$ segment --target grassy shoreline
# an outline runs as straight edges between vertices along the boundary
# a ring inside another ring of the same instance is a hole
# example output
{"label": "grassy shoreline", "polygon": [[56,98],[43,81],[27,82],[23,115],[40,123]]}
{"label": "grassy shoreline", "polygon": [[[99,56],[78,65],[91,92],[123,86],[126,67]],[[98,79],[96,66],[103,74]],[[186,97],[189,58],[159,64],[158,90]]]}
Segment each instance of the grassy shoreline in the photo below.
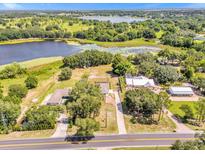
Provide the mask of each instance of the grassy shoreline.
{"label": "grassy shoreline", "polygon": [[[60,56],[56,56],[58,57],[52,57],[38,58],[30,60],[20,62],[16,62],[19,64],[24,67],[29,68],[35,67],[37,66],[51,63],[62,60],[64,58]],[[12,64],[13,63],[8,63],[10,64],[0,65],[0,70],[1,70],[7,66]]]}
{"label": "grassy shoreline", "polygon": [[23,43],[36,42],[41,42],[46,41],[46,39],[36,38],[29,38],[27,39],[18,39],[6,41],[0,41],[0,45],[4,45],[19,44]]}
{"label": "grassy shoreline", "polygon": [[147,41],[143,39],[137,39],[121,42],[102,42],[90,40],[83,39],[71,38],[73,39],[68,39],[68,41],[76,42],[80,44],[95,44],[99,46],[108,48],[111,47],[130,47],[145,46],[158,46],[158,44],[153,40]]}

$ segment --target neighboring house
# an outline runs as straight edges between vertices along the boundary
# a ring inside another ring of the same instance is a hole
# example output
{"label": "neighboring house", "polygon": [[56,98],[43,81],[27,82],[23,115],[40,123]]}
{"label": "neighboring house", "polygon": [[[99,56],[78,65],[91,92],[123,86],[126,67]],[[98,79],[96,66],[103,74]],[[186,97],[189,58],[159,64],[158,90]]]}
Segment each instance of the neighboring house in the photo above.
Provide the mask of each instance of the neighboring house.
{"label": "neighboring house", "polygon": [[142,76],[136,76],[126,75],[125,78],[126,85],[129,87],[155,87],[155,84],[153,79],[150,79],[146,77]]}
{"label": "neighboring house", "polygon": [[57,89],[52,95],[48,101],[47,100],[47,105],[59,105],[64,103],[64,100],[67,96],[68,98],[69,91],[70,93],[69,89]]}
{"label": "neighboring house", "polygon": [[169,92],[172,96],[193,96],[194,94],[194,93],[191,87],[170,87]]}
{"label": "neighboring house", "polygon": [[101,93],[105,95],[109,93],[109,82],[96,82],[96,85],[99,85],[101,92]]}

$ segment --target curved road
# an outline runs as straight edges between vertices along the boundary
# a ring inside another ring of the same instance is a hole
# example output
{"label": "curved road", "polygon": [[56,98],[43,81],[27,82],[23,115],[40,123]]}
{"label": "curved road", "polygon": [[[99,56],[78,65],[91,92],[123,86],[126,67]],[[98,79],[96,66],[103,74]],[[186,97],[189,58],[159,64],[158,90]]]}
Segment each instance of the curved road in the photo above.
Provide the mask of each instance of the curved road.
{"label": "curved road", "polygon": [[155,133],[157,134],[136,134],[120,135],[98,136],[95,137],[86,142],[70,141],[69,141],[64,138],[48,138],[34,139],[30,139],[12,140],[0,141],[0,150],[6,149],[17,150],[28,149],[32,150],[37,149],[43,149],[47,150],[56,149],[73,149],[90,148],[94,148],[113,147],[134,146],[167,146],[173,144],[176,140],[180,140],[185,141],[194,139],[194,134],[172,133],[163,134],[159,134]]}

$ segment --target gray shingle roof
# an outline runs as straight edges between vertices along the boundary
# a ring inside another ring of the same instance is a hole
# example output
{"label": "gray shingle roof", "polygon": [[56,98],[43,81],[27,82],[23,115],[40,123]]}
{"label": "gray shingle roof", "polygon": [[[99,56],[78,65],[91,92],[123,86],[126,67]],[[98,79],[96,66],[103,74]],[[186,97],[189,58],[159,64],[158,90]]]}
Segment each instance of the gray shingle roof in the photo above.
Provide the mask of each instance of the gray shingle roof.
{"label": "gray shingle roof", "polygon": [[61,103],[63,97],[68,96],[69,90],[67,89],[57,89],[52,95],[48,101],[47,104],[50,105],[56,105]]}

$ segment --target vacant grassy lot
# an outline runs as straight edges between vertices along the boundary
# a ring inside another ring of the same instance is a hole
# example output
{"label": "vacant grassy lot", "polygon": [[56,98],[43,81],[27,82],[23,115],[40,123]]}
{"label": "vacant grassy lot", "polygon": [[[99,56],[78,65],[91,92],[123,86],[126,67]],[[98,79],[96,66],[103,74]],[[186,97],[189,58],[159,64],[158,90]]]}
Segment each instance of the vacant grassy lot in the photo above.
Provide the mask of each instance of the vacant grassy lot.
{"label": "vacant grassy lot", "polygon": [[[47,59],[35,60],[28,62],[22,63],[22,65],[27,65],[28,70],[28,74],[12,79],[8,79],[0,80],[1,84],[3,87],[4,94],[7,94],[8,90],[8,87],[13,84],[24,84],[24,82],[29,73],[34,75],[38,78],[39,82],[39,85],[46,80],[53,76],[54,76],[55,73],[60,71],[59,67],[62,65],[62,62],[54,58],[54,59],[51,60]],[[56,61],[54,62],[48,63],[48,61]],[[39,63],[35,63],[39,61],[42,61]],[[45,64],[43,64],[43,63],[47,63]],[[28,67],[31,66],[33,67]],[[41,62],[42,64],[41,66]]]}
{"label": "vacant grassy lot", "polygon": [[116,115],[116,110],[114,105],[112,104],[110,104],[103,102],[100,112],[100,114],[98,118],[96,119],[100,122],[101,128],[100,126],[100,131],[99,131],[95,133],[99,135],[104,134],[102,135],[109,134],[117,134],[118,132],[117,122]]}
{"label": "vacant grassy lot", "polygon": [[181,101],[183,102],[172,102],[172,103],[169,109],[174,115],[180,115],[178,116],[182,117],[184,116],[184,112],[179,108],[183,105],[187,105],[191,107],[194,113],[196,112],[195,106],[197,102]]}
{"label": "vacant grassy lot", "polygon": [[[183,105],[187,105],[191,107],[193,111],[195,118],[196,116],[196,109],[195,107],[197,102],[191,102],[185,101],[187,102],[183,101],[185,102],[172,102],[172,104],[169,109],[174,115],[177,115],[182,118],[184,116],[184,112],[179,108]],[[186,124],[188,127],[194,130],[205,130],[205,124],[201,124],[203,125],[201,127],[188,124]]]}
{"label": "vacant grassy lot", "polygon": [[155,124],[148,125],[136,123],[137,124],[133,124],[130,120],[131,120],[131,116],[125,115],[124,118],[125,118],[125,122],[126,128],[128,133],[132,133],[147,132],[172,132],[174,131],[176,127],[174,123],[165,115],[164,116],[164,117],[157,125]]}

